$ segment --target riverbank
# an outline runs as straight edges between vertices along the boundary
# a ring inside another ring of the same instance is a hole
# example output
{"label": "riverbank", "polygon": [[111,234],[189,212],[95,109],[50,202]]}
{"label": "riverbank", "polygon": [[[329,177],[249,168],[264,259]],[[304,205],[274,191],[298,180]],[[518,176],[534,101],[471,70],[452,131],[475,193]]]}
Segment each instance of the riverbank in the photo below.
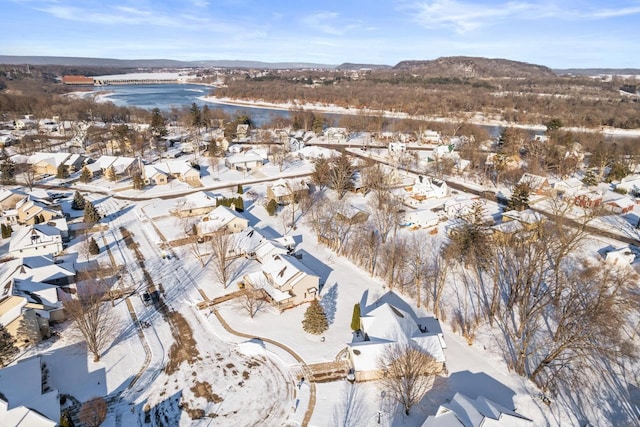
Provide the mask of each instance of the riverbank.
{"label": "riverbank", "polygon": [[[462,117],[442,117],[422,115],[412,115],[403,112],[365,109],[346,108],[334,105],[307,103],[274,103],[261,100],[254,100],[236,99],[212,96],[199,97],[203,102],[240,107],[247,107],[281,111],[290,111],[296,109],[321,113],[349,115],[365,114],[377,116],[382,115],[387,118],[402,119],[409,119],[445,123],[459,123],[465,121],[476,125],[500,127],[513,127],[542,133],[546,131],[546,126],[542,124],[524,124],[489,118],[480,113],[466,114]],[[598,128],[565,127],[564,130],[575,132],[600,132],[606,136],[627,138],[640,137],[640,129],[623,129],[606,127]]]}

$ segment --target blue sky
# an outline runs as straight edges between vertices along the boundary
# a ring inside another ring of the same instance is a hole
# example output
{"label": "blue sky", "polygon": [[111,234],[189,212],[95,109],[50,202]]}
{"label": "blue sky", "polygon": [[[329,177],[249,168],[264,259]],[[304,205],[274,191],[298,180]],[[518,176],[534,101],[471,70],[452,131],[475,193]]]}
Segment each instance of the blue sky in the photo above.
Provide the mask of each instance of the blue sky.
{"label": "blue sky", "polygon": [[244,0],[0,0],[0,54],[102,57],[127,59],[156,58],[185,60],[224,59],[256,60],[271,62],[293,61],[338,64],[345,62],[395,64],[404,59],[431,59],[441,56],[464,55],[507,58],[560,68],[575,67],[640,67],[640,0],[505,1],[501,0],[348,0],[337,1]]}

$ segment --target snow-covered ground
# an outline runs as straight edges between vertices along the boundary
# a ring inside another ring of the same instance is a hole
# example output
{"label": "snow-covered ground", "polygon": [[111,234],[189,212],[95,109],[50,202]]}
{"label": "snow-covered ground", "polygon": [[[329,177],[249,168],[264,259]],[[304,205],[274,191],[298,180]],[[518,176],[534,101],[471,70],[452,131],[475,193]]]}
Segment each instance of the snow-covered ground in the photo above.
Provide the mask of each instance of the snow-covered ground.
{"label": "snow-covered ground", "polygon": [[[118,335],[98,363],[92,362],[83,345],[68,334],[62,325],[62,338],[48,341],[30,350],[27,355],[42,353],[51,371],[50,386],[83,402],[96,395],[113,397],[106,426],[161,425],[274,425],[302,425],[312,392],[308,383],[298,381],[302,368],[291,354],[261,338],[273,340],[293,349],[306,363],[333,361],[353,338],[350,326],[353,307],[367,290],[374,299],[388,291],[383,283],[316,242],[315,234],[301,220],[296,230],[289,232],[299,244],[297,250],[305,264],[322,277],[324,284],[319,296],[331,326],[321,338],[304,333],[301,324],[306,305],[281,312],[264,305],[252,319],[235,299],[216,306],[230,327],[256,339],[241,338],[228,332],[210,310],[197,310],[196,303],[203,301],[202,291],[211,299],[236,291],[241,274],[226,289],[216,283],[210,262],[203,267],[188,245],[173,248],[169,259],[162,243],[182,238],[184,231],[177,219],[169,213],[177,199],[194,188],[174,180],[169,186],[154,186],[142,192],[120,188],[128,184],[97,180],[89,185],[77,185],[105,216],[101,222],[109,228],[94,235],[102,250],[90,260],[125,267],[121,286],[135,288],[136,293],[127,300],[138,323],[134,323],[125,299],[116,300]],[[408,417],[394,407],[375,382],[352,385],[344,380],[315,385],[316,401],[309,425],[320,426],[336,425],[344,410],[345,395],[356,395],[358,420],[354,425],[379,425],[418,426],[458,390],[473,397],[480,394],[517,410],[538,425],[570,425],[576,422],[570,408],[555,402],[548,406],[538,398],[539,391],[527,380],[508,371],[495,336],[481,331],[471,347],[443,321],[448,374],[437,379],[434,387]],[[267,184],[251,182],[311,172],[309,162],[289,163],[283,174],[273,165],[260,168],[258,176],[220,168],[215,174],[204,171],[202,181],[204,188],[217,188],[222,195],[233,196],[238,182],[244,185],[246,214],[251,225],[274,237],[284,232],[281,218],[269,216],[263,206]],[[167,311],[143,303],[141,296],[146,288],[146,273],[161,290]],[[611,227],[613,221],[626,235],[638,237],[637,231],[624,218],[602,217],[603,227]],[[143,269],[135,253],[122,239],[122,228],[130,232],[143,259]],[[596,254],[604,244],[616,245],[615,241],[592,239],[586,246]],[[364,207],[370,202],[365,196],[348,194],[349,204]],[[257,261],[242,260],[243,273],[258,270]],[[498,217],[501,211],[497,203],[486,203],[487,214]],[[80,251],[81,239],[71,240],[68,252]],[[440,201],[425,202],[424,208],[439,207]],[[436,238],[443,238],[445,228],[438,226]],[[422,316],[430,314],[422,307],[416,313]],[[7,240],[0,242],[0,250],[6,250]],[[63,209],[70,211],[69,204],[63,201]],[[416,301],[406,300],[415,308]],[[640,216],[638,207],[633,214]]]}

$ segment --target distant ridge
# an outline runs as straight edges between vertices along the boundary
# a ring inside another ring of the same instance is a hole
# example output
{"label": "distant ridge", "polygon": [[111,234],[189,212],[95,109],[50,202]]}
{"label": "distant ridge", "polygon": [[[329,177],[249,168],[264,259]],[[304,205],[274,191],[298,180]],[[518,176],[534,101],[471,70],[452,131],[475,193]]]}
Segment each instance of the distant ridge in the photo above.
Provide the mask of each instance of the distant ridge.
{"label": "distant ridge", "polygon": [[130,68],[135,68],[139,67],[148,68],[175,68],[198,67],[243,68],[278,69],[294,69],[311,68],[334,69],[335,65],[322,64],[299,62],[292,62],[272,63],[256,61],[226,60],[181,61],[165,59],[136,59],[130,60],[122,59],[100,58],[72,57],[42,56],[16,56],[0,55],[0,64],[7,64],[20,65],[24,64],[35,65],[80,66],[92,66]]}
{"label": "distant ridge", "polygon": [[463,78],[519,78],[552,77],[556,75],[549,67],[504,59],[498,59],[479,57],[453,56],[455,57],[441,57],[434,60],[414,61],[402,61],[393,67],[394,70],[402,70],[415,71],[427,75],[452,77]]}
{"label": "distant ridge", "polygon": [[389,69],[393,67],[389,65],[379,64],[366,64],[348,63],[344,63],[336,67],[336,69],[341,70],[352,70],[373,69],[371,70],[380,69]]}

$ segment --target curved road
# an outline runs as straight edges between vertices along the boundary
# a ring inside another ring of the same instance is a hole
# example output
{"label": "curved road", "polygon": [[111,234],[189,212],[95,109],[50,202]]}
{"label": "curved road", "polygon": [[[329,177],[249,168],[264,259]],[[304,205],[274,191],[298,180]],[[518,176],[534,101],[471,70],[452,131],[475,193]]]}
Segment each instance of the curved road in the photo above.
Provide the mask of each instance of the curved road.
{"label": "curved road", "polygon": [[[239,332],[230,327],[229,325],[221,315],[216,308],[210,309],[227,332],[240,337],[251,339],[258,339],[262,341],[278,347],[290,354],[296,361],[300,363],[305,374],[305,377],[310,379],[312,377],[308,366],[304,360],[296,353],[291,349],[283,344],[268,338],[264,338]],[[308,407],[302,422],[302,426],[304,427],[308,426],[313,413],[316,401],[316,388],[315,384],[309,380],[307,382],[310,388],[310,397]]]}

